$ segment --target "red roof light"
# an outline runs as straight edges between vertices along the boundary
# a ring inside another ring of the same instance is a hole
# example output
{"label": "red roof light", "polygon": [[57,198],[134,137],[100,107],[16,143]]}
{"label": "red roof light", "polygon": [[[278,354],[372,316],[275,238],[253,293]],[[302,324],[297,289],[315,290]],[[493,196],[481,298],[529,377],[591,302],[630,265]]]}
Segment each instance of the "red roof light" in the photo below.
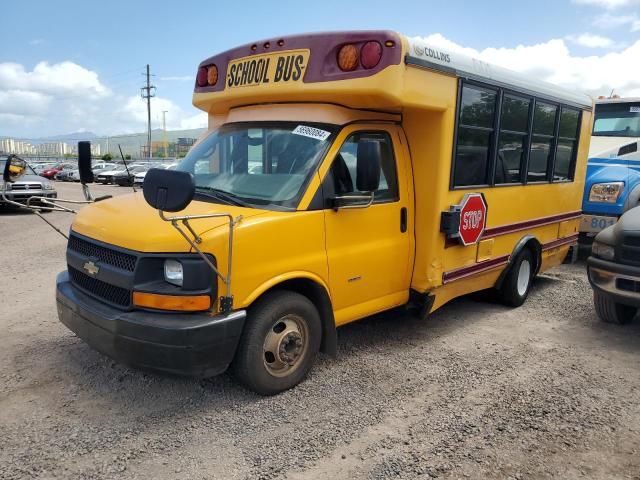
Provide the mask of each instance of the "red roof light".
{"label": "red roof light", "polygon": [[360,55],[360,61],[362,65],[365,69],[371,69],[377,66],[381,59],[382,55],[382,46],[379,42],[375,41],[369,41],[362,47]]}

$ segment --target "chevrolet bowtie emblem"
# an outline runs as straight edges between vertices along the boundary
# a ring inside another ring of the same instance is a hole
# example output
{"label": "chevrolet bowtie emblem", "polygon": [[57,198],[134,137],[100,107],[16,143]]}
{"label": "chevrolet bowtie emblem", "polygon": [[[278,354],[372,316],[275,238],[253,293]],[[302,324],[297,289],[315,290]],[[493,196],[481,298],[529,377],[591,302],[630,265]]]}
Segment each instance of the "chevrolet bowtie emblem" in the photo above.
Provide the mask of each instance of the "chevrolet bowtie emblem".
{"label": "chevrolet bowtie emblem", "polygon": [[83,266],[83,268],[89,275],[94,276],[99,272],[99,268],[96,264],[91,261],[87,261]]}

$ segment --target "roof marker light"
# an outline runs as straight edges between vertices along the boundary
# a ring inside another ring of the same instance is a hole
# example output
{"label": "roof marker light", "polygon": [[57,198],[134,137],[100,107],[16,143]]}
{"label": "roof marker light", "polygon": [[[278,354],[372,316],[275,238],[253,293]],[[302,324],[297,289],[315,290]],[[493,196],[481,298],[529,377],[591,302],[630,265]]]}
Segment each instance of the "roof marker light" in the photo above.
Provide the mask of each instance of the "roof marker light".
{"label": "roof marker light", "polygon": [[358,49],[352,44],[346,44],[341,47],[338,53],[337,63],[340,69],[347,72],[352,71],[356,69],[358,65]]}
{"label": "roof marker light", "polygon": [[279,39],[277,43],[278,45],[278,46],[282,47],[284,45],[284,41],[285,40],[281,39],[280,40]]}
{"label": "roof marker light", "polygon": [[269,49],[271,45],[270,42],[265,42],[264,44],[264,48],[267,49]]}

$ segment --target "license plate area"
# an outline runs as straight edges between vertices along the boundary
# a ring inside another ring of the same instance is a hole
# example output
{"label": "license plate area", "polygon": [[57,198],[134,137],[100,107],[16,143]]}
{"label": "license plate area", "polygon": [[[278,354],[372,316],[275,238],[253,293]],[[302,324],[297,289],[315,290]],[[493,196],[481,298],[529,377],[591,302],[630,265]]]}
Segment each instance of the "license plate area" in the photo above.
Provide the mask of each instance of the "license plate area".
{"label": "license plate area", "polygon": [[580,228],[580,232],[596,233],[616,223],[618,219],[616,217],[610,216],[582,215],[581,220]]}

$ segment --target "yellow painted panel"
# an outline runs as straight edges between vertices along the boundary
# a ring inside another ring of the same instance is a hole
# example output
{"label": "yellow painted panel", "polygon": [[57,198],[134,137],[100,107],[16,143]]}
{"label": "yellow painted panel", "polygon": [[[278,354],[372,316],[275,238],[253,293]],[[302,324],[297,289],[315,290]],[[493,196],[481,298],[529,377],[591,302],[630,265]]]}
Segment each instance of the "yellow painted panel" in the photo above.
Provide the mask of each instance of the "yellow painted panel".
{"label": "yellow painted panel", "polygon": [[486,239],[488,240],[483,240],[479,242],[477,254],[477,262],[479,262],[491,259],[493,255],[493,249],[495,241],[494,239]]}

